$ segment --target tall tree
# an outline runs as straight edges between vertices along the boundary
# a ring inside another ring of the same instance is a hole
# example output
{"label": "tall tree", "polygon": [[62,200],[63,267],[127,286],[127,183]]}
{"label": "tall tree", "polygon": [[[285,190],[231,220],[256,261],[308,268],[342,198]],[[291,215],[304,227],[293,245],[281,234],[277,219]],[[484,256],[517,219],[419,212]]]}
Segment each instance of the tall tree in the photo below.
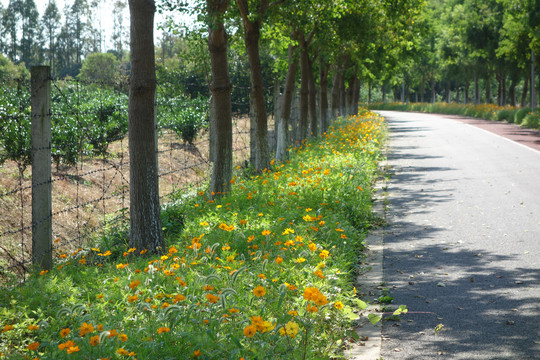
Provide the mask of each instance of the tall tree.
{"label": "tall tree", "polygon": [[164,245],[162,230],[161,213],[159,198],[159,182],[158,173],[155,101],[156,87],[155,61],[153,32],[154,24],[154,16],[156,8],[154,0],[129,0],[129,6],[131,18],[130,33],[131,59],[131,77],[129,94],[128,121],[130,164],[130,245],[139,249],[146,249],[155,252]]}
{"label": "tall tree", "polygon": [[255,161],[254,168],[260,171],[270,168],[270,153],[268,141],[268,136],[266,106],[264,96],[263,80],[259,49],[259,43],[263,21],[265,15],[269,7],[269,0],[258,0],[255,12],[250,9],[248,0],[236,0],[242,21],[244,30],[244,40],[248,56],[250,66],[251,92],[253,99],[253,103],[256,129],[255,130]]}
{"label": "tall tree", "polygon": [[124,23],[124,13],[126,5],[124,1],[116,0],[113,6],[113,31],[112,38],[114,49],[117,53],[122,61],[124,46],[124,38],[125,34]]}
{"label": "tall tree", "polygon": [[212,74],[210,88],[212,99],[210,112],[214,132],[212,136],[214,143],[212,149],[213,167],[210,190],[211,194],[219,195],[229,191],[232,174],[232,133],[231,84],[227,56],[227,34],[224,25],[224,16],[229,4],[229,0],[207,0],[208,46],[210,54]]}
{"label": "tall tree", "polygon": [[3,31],[2,36],[5,40],[6,54],[10,60],[16,63],[20,63],[20,42],[19,35],[20,31],[21,15],[23,7],[23,0],[10,0],[8,6],[4,11],[2,19]]}
{"label": "tall tree", "polygon": [[56,0],[50,0],[46,8],[41,20],[42,24],[42,28],[47,42],[46,55],[47,60],[51,69],[52,76],[55,76],[55,41],[59,31],[60,26],[59,25],[61,18],[56,2]]}
{"label": "tall tree", "polygon": [[22,4],[21,13],[21,31],[20,50],[21,62],[24,62],[28,66],[33,65],[39,61],[40,50],[37,40],[40,36],[39,21],[39,14],[34,0],[24,0]]}

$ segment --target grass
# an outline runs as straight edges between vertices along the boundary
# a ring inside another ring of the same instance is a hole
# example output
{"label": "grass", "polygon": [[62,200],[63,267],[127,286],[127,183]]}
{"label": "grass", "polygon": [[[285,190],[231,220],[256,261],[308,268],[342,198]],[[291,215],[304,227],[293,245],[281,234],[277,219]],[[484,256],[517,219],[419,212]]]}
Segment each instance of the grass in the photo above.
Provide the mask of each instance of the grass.
{"label": "grass", "polygon": [[509,123],[515,123],[524,127],[532,129],[540,129],[540,109],[532,113],[530,108],[516,108],[507,106],[503,107],[492,104],[482,104],[478,105],[470,104],[444,103],[375,103],[368,106],[371,110],[387,110],[410,111],[456,115],[460,115],[496,121],[505,121]]}
{"label": "grass", "polygon": [[161,254],[151,256],[142,249],[131,249],[125,246],[125,224],[118,224],[99,242],[100,246],[62,254],[54,271],[34,274],[23,284],[6,289],[0,293],[0,358],[13,359],[270,359],[342,359],[347,339],[353,337],[352,323],[366,306],[354,289],[355,266],[363,256],[365,234],[372,228],[371,189],[377,175],[377,165],[382,156],[380,146],[386,135],[385,124],[382,118],[370,112],[363,112],[360,116],[338,120],[324,137],[307,141],[290,151],[290,160],[258,175],[238,167],[231,192],[216,200],[210,200],[204,191],[180,195],[164,209],[164,223],[167,245]]}

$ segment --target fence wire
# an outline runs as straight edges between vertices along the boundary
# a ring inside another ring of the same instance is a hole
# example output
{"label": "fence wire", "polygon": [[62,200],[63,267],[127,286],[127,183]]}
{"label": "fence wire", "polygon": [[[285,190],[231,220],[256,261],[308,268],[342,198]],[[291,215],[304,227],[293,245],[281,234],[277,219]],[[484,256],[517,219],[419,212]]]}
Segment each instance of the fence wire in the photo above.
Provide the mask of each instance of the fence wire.
{"label": "fence wire", "polygon": [[[52,188],[52,212],[49,217],[32,221],[32,190],[41,184],[32,185],[31,162],[32,150],[30,138],[31,119],[30,108],[30,81],[11,84],[0,84],[0,130],[2,134],[0,142],[0,284],[23,280],[32,267],[32,228],[41,222],[52,219],[53,242],[53,260],[92,245],[105,227],[125,223],[129,200],[129,158],[127,134],[127,97],[125,84],[85,84],[75,80],[52,81],[51,108],[52,138],[51,142],[52,164],[51,184]],[[167,203],[173,194],[189,191],[209,181],[211,166],[209,159],[208,108],[207,99],[193,99],[181,93],[170,94],[170,84],[158,84],[156,105],[158,141],[157,151],[159,170],[160,202]],[[249,103],[232,103],[234,112],[233,127],[233,157],[235,165],[244,164],[250,157],[250,134]],[[249,99],[249,88],[235,87],[236,98]],[[184,84],[192,89],[208,90],[206,84]],[[197,128],[194,136],[186,137],[190,124]],[[267,101],[268,116],[272,114],[273,106],[271,99]],[[270,87],[266,93],[273,94]]]}

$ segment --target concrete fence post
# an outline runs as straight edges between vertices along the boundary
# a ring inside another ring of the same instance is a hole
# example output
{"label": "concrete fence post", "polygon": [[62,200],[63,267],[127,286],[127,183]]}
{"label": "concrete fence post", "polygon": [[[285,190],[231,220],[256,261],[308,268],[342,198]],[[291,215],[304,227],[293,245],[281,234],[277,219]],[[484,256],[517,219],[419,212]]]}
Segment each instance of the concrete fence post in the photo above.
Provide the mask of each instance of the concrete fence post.
{"label": "concrete fence post", "polygon": [[50,270],[53,264],[52,257],[52,227],[51,164],[51,79],[49,66],[33,66],[31,70],[31,134],[32,148],[31,152],[32,170],[32,257],[34,266],[44,270]]}

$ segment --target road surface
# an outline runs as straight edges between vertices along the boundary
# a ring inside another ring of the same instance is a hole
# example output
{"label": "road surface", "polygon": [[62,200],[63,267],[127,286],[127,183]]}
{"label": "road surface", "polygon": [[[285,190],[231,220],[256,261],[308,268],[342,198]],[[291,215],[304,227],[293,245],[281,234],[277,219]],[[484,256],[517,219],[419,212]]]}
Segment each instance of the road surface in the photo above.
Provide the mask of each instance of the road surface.
{"label": "road surface", "polygon": [[[391,176],[387,189],[389,204],[387,215],[389,225],[384,234],[384,254],[383,261],[385,285],[394,299],[392,306],[406,304],[410,312],[400,322],[384,321],[381,356],[385,359],[540,359],[540,151],[492,133],[479,127],[448,117],[426,114],[380,111],[388,120],[391,132],[388,157]],[[439,323],[444,327],[435,335],[434,329]]]}

